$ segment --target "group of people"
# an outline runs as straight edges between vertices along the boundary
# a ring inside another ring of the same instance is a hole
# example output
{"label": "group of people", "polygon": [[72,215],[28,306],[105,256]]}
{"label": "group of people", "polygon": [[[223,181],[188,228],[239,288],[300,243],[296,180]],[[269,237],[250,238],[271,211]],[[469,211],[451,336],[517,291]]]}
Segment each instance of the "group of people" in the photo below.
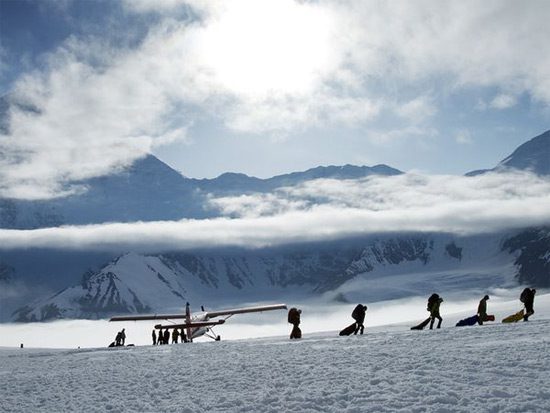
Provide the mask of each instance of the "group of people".
{"label": "group of people", "polygon": [[[358,304],[352,312],[352,318],[356,321],[346,329],[346,333],[341,335],[357,334],[358,332],[363,335],[364,331],[364,321],[366,314],[367,306],[362,304]],[[289,310],[288,315],[288,322],[293,325],[292,330],[290,334],[290,339],[299,339],[303,336],[301,330],[299,327],[301,320],[301,316],[302,310],[293,307]]]}
{"label": "group of people", "polygon": [[[420,324],[411,328],[411,330],[421,330],[430,322],[430,329],[433,329],[433,326],[436,319],[439,320],[437,328],[441,328],[442,319],[440,312],[440,306],[443,300],[438,294],[433,293],[428,300],[427,310],[430,312],[430,316]],[[528,321],[529,317],[534,314],[534,301],[536,290],[529,288],[525,288],[520,295],[520,300],[526,308],[518,313],[519,317],[520,318],[514,319],[515,315],[508,317],[502,322],[515,321],[523,319],[523,321]],[[460,321],[456,326],[467,325],[471,325],[476,323],[480,325],[487,321],[494,321],[494,316],[487,313],[487,302],[490,298],[489,295],[485,295],[479,302],[476,316]],[[472,320],[469,324],[468,320]]]}
{"label": "group of people", "polygon": [[[428,318],[418,325],[411,328],[411,330],[421,330],[429,324],[432,330],[437,318],[438,322],[436,328],[440,329],[443,321],[440,312],[440,307],[444,299],[434,292],[428,299],[427,310],[430,314]],[[340,332],[340,335],[360,334],[364,334],[364,321],[366,314],[367,306],[359,303],[353,310],[351,315],[355,322]],[[525,288],[520,295],[520,300],[526,309],[522,313],[523,321],[528,321],[529,317],[534,314],[534,301],[536,290],[529,288]],[[288,321],[293,327],[290,335],[290,339],[298,339],[302,337],[302,333],[299,327],[301,320],[301,310],[296,308],[291,308],[288,313]],[[476,322],[480,325],[487,321],[494,321],[494,316],[487,315],[487,301],[491,298],[486,294],[480,301],[477,309]]]}
{"label": "group of people", "polygon": [[[440,306],[443,300],[438,294],[433,293],[428,300],[427,310],[430,312],[430,317],[418,325],[411,328],[413,330],[421,330],[430,322],[430,329],[432,329],[436,318],[439,320],[437,328],[441,328],[442,319],[440,312]],[[510,318],[514,321],[520,320],[527,321],[534,313],[534,301],[536,290],[529,288],[525,288],[520,295],[520,300],[526,308],[518,313],[519,317],[518,319],[514,319],[514,315],[502,321],[507,322]],[[494,316],[487,313],[487,302],[490,298],[489,295],[485,295],[479,302],[476,316],[472,317],[473,321],[470,323],[482,325],[487,321],[494,321]],[[460,324],[464,322],[468,323],[468,319],[460,321],[456,326],[465,325],[472,325],[470,324]]]}
{"label": "group of people", "polygon": [[[437,328],[440,329],[443,320],[440,314],[440,307],[444,300],[436,292],[428,298],[427,311],[431,314],[428,318],[418,325],[411,328],[411,330],[420,330],[429,324],[432,330],[436,319],[438,320]],[[183,328],[180,330],[173,328],[171,335],[169,329],[160,328],[157,336],[156,329],[152,329],[152,339],[153,345],[161,345],[170,344],[170,336],[173,344],[180,342],[187,343],[188,339]],[[364,322],[367,310],[367,306],[359,303],[353,310],[351,315],[355,322],[340,332],[340,335],[360,334],[364,334]],[[525,288],[520,295],[520,301],[524,304],[525,310],[521,312],[523,321],[528,321],[529,317],[534,314],[534,301],[536,290],[529,288]],[[302,310],[292,307],[288,313],[288,321],[293,327],[290,335],[290,339],[299,339],[303,336],[300,327]],[[476,320],[479,325],[483,325],[484,321],[494,321],[494,316],[487,315],[487,301],[491,298],[486,294],[480,301],[477,310]],[[125,329],[122,329],[116,336],[115,341],[109,346],[124,346],[126,338]]]}
{"label": "group of people", "polygon": [[160,328],[157,336],[155,329],[152,330],[152,339],[153,345],[163,345],[170,344],[170,335],[172,339],[172,344],[177,344],[179,339],[181,343],[187,343],[188,341],[187,337],[183,328],[179,332],[175,327],[173,330],[171,335],[169,329],[165,329],[164,331]]}

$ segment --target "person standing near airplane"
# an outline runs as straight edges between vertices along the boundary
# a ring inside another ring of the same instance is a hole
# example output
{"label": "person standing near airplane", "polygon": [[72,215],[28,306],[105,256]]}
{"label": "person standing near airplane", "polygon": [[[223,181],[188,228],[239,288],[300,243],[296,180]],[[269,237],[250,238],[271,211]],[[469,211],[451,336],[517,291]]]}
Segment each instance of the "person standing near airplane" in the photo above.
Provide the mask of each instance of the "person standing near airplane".
{"label": "person standing near airplane", "polygon": [[293,328],[290,335],[290,339],[299,339],[303,336],[299,327],[301,320],[300,321],[301,315],[301,310],[296,308],[292,308],[289,310],[288,317],[288,322],[292,324]]}
{"label": "person standing near airplane", "polygon": [[[191,343],[195,337],[205,336],[214,340],[219,341],[221,336],[212,333],[212,326],[217,326],[225,323],[228,318],[237,314],[254,313],[278,310],[287,309],[286,304],[276,304],[225,309],[216,311],[204,311],[192,317],[191,315],[190,306],[186,303],[185,313],[179,314],[161,314],[139,315],[131,315],[115,316],[110,318],[109,322],[132,321],[159,320],[184,319],[181,323],[172,323],[169,325],[155,325],[155,329],[159,329],[159,335],[157,339],[157,343],[161,342],[167,344],[170,337],[169,329],[183,329],[187,334],[183,336]],[[160,331],[163,331],[162,337]]]}
{"label": "person standing near airplane", "polygon": [[172,332],[172,344],[176,343],[177,345],[178,339],[179,334],[177,329],[175,327]]}
{"label": "person standing near airplane", "polygon": [[152,337],[153,345],[156,345],[157,343],[157,338],[156,333],[154,328],[152,331]]}

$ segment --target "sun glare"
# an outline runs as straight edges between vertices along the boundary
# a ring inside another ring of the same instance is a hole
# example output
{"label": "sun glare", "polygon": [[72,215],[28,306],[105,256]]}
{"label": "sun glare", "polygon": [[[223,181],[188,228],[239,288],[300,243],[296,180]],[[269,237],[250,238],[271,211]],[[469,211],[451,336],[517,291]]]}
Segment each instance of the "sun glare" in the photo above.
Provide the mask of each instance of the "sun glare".
{"label": "sun glare", "polygon": [[264,97],[272,93],[281,94],[296,94],[310,90],[334,64],[330,55],[330,36],[332,25],[330,16],[315,5],[298,3],[288,0],[274,2],[246,1],[234,3],[215,18],[208,21],[199,37],[199,63],[224,87],[234,93],[249,95],[253,97]]}

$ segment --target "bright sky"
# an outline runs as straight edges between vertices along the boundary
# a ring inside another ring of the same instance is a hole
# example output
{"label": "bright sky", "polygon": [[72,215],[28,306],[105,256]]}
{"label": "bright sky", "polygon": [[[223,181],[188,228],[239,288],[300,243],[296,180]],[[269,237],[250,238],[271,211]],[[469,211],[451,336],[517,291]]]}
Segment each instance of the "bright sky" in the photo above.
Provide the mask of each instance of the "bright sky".
{"label": "bright sky", "polygon": [[537,0],[521,3],[513,1],[299,1],[285,0],[263,1],[136,0],[118,1],[94,0],[0,0],[0,93],[27,110],[11,107],[9,132],[0,142],[0,177],[6,182],[47,184],[101,175],[127,164],[145,152],[151,152],[189,177],[214,177],[228,170],[263,177],[330,164],[384,164],[403,170],[458,174],[493,166],[522,143],[550,128],[550,51],[548,47],[550,2]]}

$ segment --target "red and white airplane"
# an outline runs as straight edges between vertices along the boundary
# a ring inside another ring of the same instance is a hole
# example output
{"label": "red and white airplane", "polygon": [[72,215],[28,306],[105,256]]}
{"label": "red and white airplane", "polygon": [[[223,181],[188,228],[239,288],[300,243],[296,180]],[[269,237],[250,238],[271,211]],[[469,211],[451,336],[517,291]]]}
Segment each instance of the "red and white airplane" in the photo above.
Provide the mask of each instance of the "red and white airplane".
{"label": "red and white airplane", "polygon": [[[219,341],[221,336],[213,334],[213,327],[219,325],[224,324],[227,319],[236,314],[270,311],[288,308],[285,304],[279,304],[239,308],[216,311],[206,311],[201,307],[201,312],[192,316],[188,302],[184,314],[157,314],[151,315],[119,316],[113,317],[108,321],[131,321],[154,320],[162,320],[183,319],[184,323],[176,323],[163,325],[159,324],[155,325],[155,329],[168,329],[181,328],[186,330],[187,340],[192,342],[193,339],[204,335],[214,340]],[[222,319],[210,321],[212,318],[223,317]]]}

